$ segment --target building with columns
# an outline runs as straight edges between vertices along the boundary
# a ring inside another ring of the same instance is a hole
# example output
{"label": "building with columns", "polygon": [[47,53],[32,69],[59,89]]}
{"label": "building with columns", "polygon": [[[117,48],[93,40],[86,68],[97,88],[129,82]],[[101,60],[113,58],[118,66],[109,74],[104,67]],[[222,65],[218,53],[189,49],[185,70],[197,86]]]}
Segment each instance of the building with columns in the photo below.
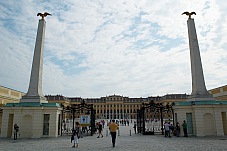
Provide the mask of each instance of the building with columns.
{"label": "building with columns", "polygon": [[[132,98],[113,94],[115,95],[106,96],[98,98],[91,98],[71,97],[67,97],[60,95],[45,95],[45,96],[49,103],[59,103],[66,107],[72,104],[79,104],[83,100],[89,104],[93,104],[96,112],[96,119],[101,118],[112,119],[110,118],[118,119],[122,119],[127,118],[132,119],[136,118],[137,109],[141,108],[142,103],[147,103],[153,99],[156,103],[163,103],[163,105],[174,102],[186,102],[188,94],[167,94],[163,96],[150,97],[142,98],[140,97],[136,98]],[[21,98],[25,93],[15,90],[1,86],[0,87],[0,135],[1,131],[2,120],[2,114],[1,107],[9,103],[19,103]],[[225,86],[218,87],[207,91],[213,95],[216,100],[220,100],[227,101],[227,85],[223,85]],[[71,113],[64,113],[64,119],[72,119]],[[154,118],[155,115],[150,115],[145,115],[147,119]],[[170,116],[164,113],[163,118],[166,119]],[[77,113],[76,118],[80,116],[81,113]]]}
{"label": "building with columns", "polygon": [[[163,103],[163,105],[174,102],[182,102],[186,100],[188,95],[184,94],[169,94],[162,96],[151,97],[141,98],[143,97],[136,98],[132,98],[114,94],[114,95],[107,96],[98,98],[91,98],[71,97],[67,97],[60,95],[46,95],[45,97],[47,98],[48,102],[55,102],[60,103],[64,106],[69,106],[73,104],[79,104],[83,101],[88,104],[93,104],[93,106],[95,110],[96,115],[96,119],[136,119],[137,111],[139,109],[141,109],[142,103],[147,103],[153,100],[154,102],[159,103]],[[65,113],[64,118],[72,119],[72,115],[68,113]],[[76,113],[76,118],[80,118],[78,117],[83,113]],[[167,115],[164,115],[164,119],[166,117],[167,119]],[[149,115],[146,115],[147,118],[149,118]]]}

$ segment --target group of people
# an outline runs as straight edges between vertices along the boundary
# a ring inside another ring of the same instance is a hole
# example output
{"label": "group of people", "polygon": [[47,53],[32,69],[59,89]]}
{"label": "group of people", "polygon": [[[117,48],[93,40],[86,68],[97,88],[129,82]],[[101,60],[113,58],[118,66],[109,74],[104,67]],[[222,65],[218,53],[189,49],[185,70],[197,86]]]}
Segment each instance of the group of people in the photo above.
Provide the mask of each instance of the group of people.
{"label": "group of people", "polygon": [[[76,121],[75,126],[72,132],[71,141],[73,140],[74,142],[73,146],[71,147],[76,148],[74,147],[78,148],[79,144],[78,139],[79,141],[80,135],[80,127],[81,127],[78,121],[77,123]],[[117,129],[119,129],[118,124],[115,123],[115,120],[111,120],[113,121],[109,124],[109,129],[111,136],[112,140],[112,144],[114,148],[115,147],[116,141],[116,137]],[[98,131],[99,131],[97,139],[98,138],[103,137],[102,130],[103,132],[103,123],[102,125],[100,121],[98,124]]]}
{"label": "group of people", "polygon": [[98,132],[98,137],[97,138],[103,137],[102,130],[103,132],[103,126],[99,121],[97,125],[99,126],[97,126]]}
{"label": "group of people", "polygon": [[[179,137],[180,133],[180,125],[178,121],[175,126],[175,127],[169,122],[165,122],[164,125],[165,133],[165,137],[171,137],[171,133],[178,137]],[[74,141],[73,148],[78,147],[79,143],[78,141],[80,137],[80,129],[81,127],[78,121],[77,123],[76,121],[75,126],[72,132],[71,141],[73,140]],[[112,120],[112,122],[108,124],[110,133],[111,134],[112,142],[113,147],[115,147],[116,141],[116,135],[117,131],[119,128],[118,124],[115,123],[115,120]],[[98,122],[98,136],[97,138],[103,137],[102,130],[103,132],[103,124],[100,122]],[[182,125],[184,134],[184,137],[188,137],[187,128],[187,124],[185,120],[184,120]],[[17,138],[17,134],[19,131],[19,126],[16,124],[14,124],[14,140],[18,139]],[[134,122],[134,126],[133,126],[135,134],[136,132],[136,122]]]}
{"label": "group of people", "polygon": [[[166,122],[164,123],[165,137],[171,137],[171,133],[176,136],[179,137],[180,133],[180,126],[179,122],[176,122],[175,128],[174,125],[170,124],[170,122]],[[187,124],[185,120],[184,120],[182,125],[184,134],[184,137],[188,137],[187,128]]]}
{"label": "group of people", "polygon": [[119,123],[123,126],[124,126],[128,125],[129,127],[129,123],[130,123],[128,119],[126,120],[127,119],[122,120],[124,119],[120,120],[119,119]]}

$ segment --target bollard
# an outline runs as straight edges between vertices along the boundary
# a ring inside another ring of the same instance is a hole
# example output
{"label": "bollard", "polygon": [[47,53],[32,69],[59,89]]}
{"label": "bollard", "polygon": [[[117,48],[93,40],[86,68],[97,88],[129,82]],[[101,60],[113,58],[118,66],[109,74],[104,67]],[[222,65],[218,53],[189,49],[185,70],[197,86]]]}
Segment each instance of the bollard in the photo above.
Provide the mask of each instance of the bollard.
{"label": "bollard", "polygon": [[108,137],[108,130],[106,130],[106,137]]}
{"label": "bollard", "polygon": [[118,136],[120,136],[120,129],[118,129]]}
{"label": "bollard", "polygon": [[130,137],[131,135],[131,128],[130,130]]}

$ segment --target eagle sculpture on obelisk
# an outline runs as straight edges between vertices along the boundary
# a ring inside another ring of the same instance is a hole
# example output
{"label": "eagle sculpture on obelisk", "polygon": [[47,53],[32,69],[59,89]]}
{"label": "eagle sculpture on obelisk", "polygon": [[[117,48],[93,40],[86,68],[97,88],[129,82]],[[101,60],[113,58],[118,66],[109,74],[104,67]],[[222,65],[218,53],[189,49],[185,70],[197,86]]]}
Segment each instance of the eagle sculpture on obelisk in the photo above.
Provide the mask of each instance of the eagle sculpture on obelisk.
{"label": "eagle sculpture on obelisk", "polygon": [[43,13],[38,13],[37,16],[41,16],[43,21],[45,19],[43,18],[49,15],[52,16],[50,13],[44,12],[46,13],[41,14]]}
{"label": "eagle sculpture on obelisk", "polygon": [[196,13],[194,12],[188,13],[190,12],[183,12],[182,15],[184,15],[184,14],[190,17],[188,18],[191,19],[191,15],[194,15],[192,14],[196,15]]}
{"label": "eagle sculpture on obelisk", "polygon": [[42,80],[43,62],[43,56],[44,46],[45,32],[46,22],[44,19],[45,16],[52,15],[46,12],[44,13],[38,13],[37,16],[41,16],[42,17],[39,21],[36,39],[35,48],[34,52],[32,68],[31,73],[29,86],[28,91],[22,98],[20,101],[21,102],[33,102],[48,103],[48,102],[42,93]]}
{"label": "eagle sculpture on obelisk", "polygon": [[190,52],[191,67],[192,85],[192,92],[187,101],[203,101],[214,100],[213,96],[208,92],[206,88],[205,83],[202,65],[201,60],[199,47],[198,42],[195,25],[194,21],[195,20],[191,18],[191,15],[196,15],[196,13],[194,12],[188,13],[190,12],[185,12],[181,14],[184,15],[190,16],[189,17],[187,21],[188,29],[189,42]]}

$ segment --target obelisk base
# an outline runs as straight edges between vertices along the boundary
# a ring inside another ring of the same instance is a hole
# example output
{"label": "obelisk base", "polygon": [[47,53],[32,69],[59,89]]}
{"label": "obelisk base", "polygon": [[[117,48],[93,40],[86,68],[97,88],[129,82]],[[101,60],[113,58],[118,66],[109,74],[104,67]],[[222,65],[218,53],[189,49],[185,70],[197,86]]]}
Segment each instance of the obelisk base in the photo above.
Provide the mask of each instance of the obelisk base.
{"label": "obelisk base", "polygon": [[44,96],[25,96],[27,95],[23,96],[21,100],[19,101],[22,102],[37,102],[44,103],[48,103],[48,102]]}
{"label": "obelisk base", "polygon": [[199,93],[195,94],[191,94],[186,101],[213,101],[216,99],[212,96],[213,95],[207,92],[206,94],[197,94]]}

